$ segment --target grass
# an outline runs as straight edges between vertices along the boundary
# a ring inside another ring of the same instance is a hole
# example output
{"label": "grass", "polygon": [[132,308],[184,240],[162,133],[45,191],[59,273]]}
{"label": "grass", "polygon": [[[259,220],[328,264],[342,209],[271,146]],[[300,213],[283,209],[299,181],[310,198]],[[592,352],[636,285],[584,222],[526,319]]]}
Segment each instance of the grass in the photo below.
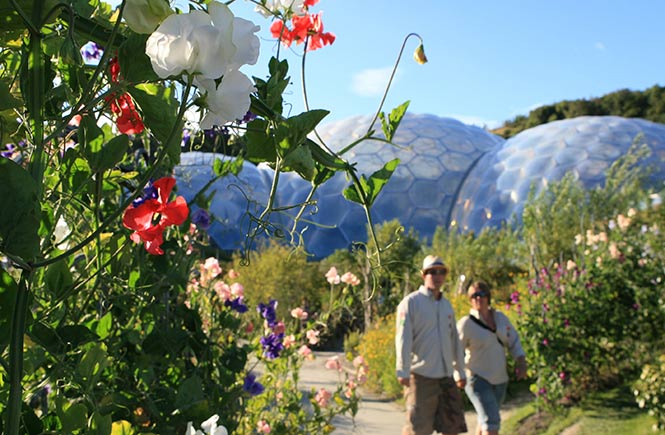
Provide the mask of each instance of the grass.
{"label": "grass", "polygon": [[648,415],[646,411],[637,407],[628,384],[614,389],[591,394],[588,398],[576,406],[571,407],[555,414],[538,413],[534,402],[532,401],[515,409],[502,425],[501,433],[521,435],[557,435],[567,428],[576,425],[575,435],[603,435],[608,434],[625,435],[649,435],[654,434],[652,427],[656,422],[655,418]]}

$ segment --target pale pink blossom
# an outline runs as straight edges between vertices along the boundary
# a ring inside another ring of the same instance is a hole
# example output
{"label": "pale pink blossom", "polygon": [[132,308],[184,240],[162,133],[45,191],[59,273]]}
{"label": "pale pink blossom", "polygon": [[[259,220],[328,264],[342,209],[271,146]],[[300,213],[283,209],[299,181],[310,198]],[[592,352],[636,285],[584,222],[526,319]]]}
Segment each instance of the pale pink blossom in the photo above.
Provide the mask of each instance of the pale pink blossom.
{"label": "pale pink blossom", "polygon": [[244,286],[241,284],[236,282],[232,284],[230,288],[231,294],[234,298],[243,297],[244,297]]}
{"label": "pale pink blossom", "polygon": [[569,271],[574,270],[577,266],[575,262],[571,260],[568,260],[566,264],[566,270]]}
{"label": "pale pink blossom", "polygon": [[276,393],[276,399],[279,400],[283,399],[283,393],[280,391]]}
{"label": "pale pink blossom", "polygon": [[621,231],[625,231],[630,225],[632,219],[621,214],[620,213],[617,217],[617,223]]}
{"label": "pale pink blossom", "polygon": [[340,277],[341,282],[354,286],[356,286],[360,284],[360,282],[359,278],[354,275],[354,274],[350,272],[346,272]]}
{"label": "pale pink blossom", "polygon": [[361,355],[357,355],[353,360],[353,366],[357,368],[361,367],[362,366],[366,366],[366,362],[363,356]]}
{"label": "pale pink blossom", "polygon": [[637,212],[634,208],[630,208],[627,213],[628,217],[634,217],[637,213]]}
{"label": "pale pink blossom", "polygon": [[231,295],[231,290],[227,284],[222,281],[218,281],[214,283],[213,288],[218,298],[219,298],[223,301],[230,299]]}
{"label": "pale pink blossom", "polygon": [[316,330],[311,329],[306,332],[306,336],[308,340],[310,345],[315,345],[320,341],[319,336],[320,332]]}
{"label": "pale pink blossom", "polygon": [[581,234],[577,234],[576,236],[575,234],[575,245],[579,245],[583,243],[584,242],[584,238]]}
{"label": "pale pink blossom", "polygon": [[614,259],[617,259],[621,257],[621,253],[617,246],[615,242],[612,242],[609,247],[610,256]]}
{"label": "pale pink blossom", "polygon": [[332,396],[332,393],[331,393],[324,388],[322,388],[316,393],[315,397],[315,401],[319,404],[319,406],[323,408],[327,406],[329,401]]}
{"label": "pale pink blossom", "polygon": [[240,276],[239,272],[233,269],[230,269],[228,273],[229,280],[230,279],[236,279]]}
{"label": "pale pink blossom", "polygon": [[296,341],[295,336],[293,334],[286,336],[283,340],[283,344],[285,348],[288,348],[294,345]]}
{"label": "pale pink blossom", "polygon": [[306,320],[308,317],[308,313],[300,307],[298,307],[291,310],[291,316],[297,319],[302,320]]}
{"label": "pale pink blossom", "polygon": [[222,270],[217,259],[213,257],[208,257],[205,261],[203,265],[204,270],[205,270],[209,273],[211,278],[214,278],[220,274],[221,274]]}
{"label": "pale pink blossom", "polygon": [[343,368],[338,356],[335,356],[328,359],[325,364],[325,368],[327,369],[340,371],[341,372]]}
{"label": "pale pink blossom", "polygon": [[350,399],[353,395],[358,385],[353,379],[351,379],[347,382],[346,387],[347,387],[345,391],[344,392],[345,397],[349,398]]}
{"label": "pale pink blossom", "polygon": [[257,424],[257,432],[259,433],[268,434],[271,432],[271,428],[269,424],[264,420],[260,420]]}
{"label": "pale pink blossom", "polygon": [[311,349],[306,345],[303,345],[299,348],[298,353],[299,355],[307,359],[313,360],[314,356]]}
{"label": "pale pink blossom", "polygon": [[340,277],[338,274],[336,267],[332,266],[329,270],[325,275],[325,276],[327,280],[331,285],[338,284],[340,283]]}

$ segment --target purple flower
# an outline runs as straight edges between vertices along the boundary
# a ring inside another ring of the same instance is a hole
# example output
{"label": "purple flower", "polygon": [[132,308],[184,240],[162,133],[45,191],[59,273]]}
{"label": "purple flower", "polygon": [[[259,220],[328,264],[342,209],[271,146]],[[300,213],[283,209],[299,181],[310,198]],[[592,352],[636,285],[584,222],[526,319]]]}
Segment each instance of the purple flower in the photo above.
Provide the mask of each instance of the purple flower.
{"label": "purple flower", "polygon": [[267,336],[261,337],[260,342],[263,347],[264,352],[264,356],[269,359],[276,359],[283,348],[284,348],[283,343],[284,333],[276,334],[272,333]]}
{"label": "purple flower", "polygon": [[0,152],[0,156],[4,157],[5,158],[11,158],[13,155],[16,148],[14,144],[10,143],[7,143],[4,151]]}
{"label": "purple flower", "polygon": [[149,199],[158,199],[158,192],[156,188],[152,184],[152,182],[148,182],[148,186],[143,189],[143,194],[132,202],[132,204],[135,208],[139,206]]}
{"label": "purple flower", "polygon": [[569,327],[570,323],[569,319],[564,319],[563,323],[565,328]]}
{"label": "purple flower", "polygon": [[94,42],[90,41],[81,48],[81,54],[84,59],[88,62],[92,62],[96,61],[98,62],[101,58],[103,54],[103,48]]}
{"label": "purple flower", "polygon": [[519,292],[515,291],[516,292],[511,293],[510,298],[511,298],[511,302],[512,304],[516,304],[519,303],[520,297]]}
{"label": "purple flower", "polygon": [[224,302],[224,305],[231,308],[239,313],[243,313],[247,311],[248,311],[248,307],[243,303],[243,297],[238,297],[232,300],[228,299]]}
{"label": "purple flower", "polygon": [[258,116],[250,111],[248,111],[239,122],[242,123],[247,123],[255,119]]}
{"label": "purple flower", "polygon": [[199,208],[192,213],[191,218],[192,222],[203,230],[207,230],[211,225],[211,221],[210,216],[206,210]]}
{"label": "purple flower", "polygon": [[267,304],[260,303],[257,310],[261,315],[267,322],[269,327],[272,328],[277,323],[276,318],[276,314],[275,309],[277,305],[277,301],[273,299]]}
{"label": "purple flower", "polygon": [[250,373],[245,376],[243,386],[243,390],[248,393],[252,396],[256,396],[264,392],[265,388],[262,384],[256,381],[256,377]]}
{"label": "purple flower", "polygon": [[547,395],[547,391],[546,388],[542,387],[538,390],[538,395],[541,396],[545,396]]}
{"label": "purple flower", "polygon": [[542,343],[544,346],[548,346],[549,344],[549,342],[547,338],[546,338],[542,340]]}

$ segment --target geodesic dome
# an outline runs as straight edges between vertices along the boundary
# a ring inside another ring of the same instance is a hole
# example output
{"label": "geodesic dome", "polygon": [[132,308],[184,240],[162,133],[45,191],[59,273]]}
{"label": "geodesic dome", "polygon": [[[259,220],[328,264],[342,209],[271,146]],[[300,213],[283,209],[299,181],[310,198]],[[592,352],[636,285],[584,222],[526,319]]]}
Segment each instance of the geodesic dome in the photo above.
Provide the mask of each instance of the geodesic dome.
{"label": "geodesic dome", "polygon": [[496,226],[514,217],[518,223],[532,184],[537,194],[551,182],[560,180],[566,173],[571,172],[588,189],[604,183],[606,170],[620,157],[624,155],[636,140],[649,146],[652,154],[640,164],[654,169],[651,179],[654,183],[665,180],[665,125],[639,119],[610,116],[598,117],[586,116],[543,124],[524,131],[506,141],[501,147],[483,156],[461,187],[456,203],[452,221],[463,230],[478,230],[487,225]]}
{"label": "geodesic dome", "polygon": [[[603,182],[605,171],[614,161],[625,153],[638,135],[649,145],[653,155],[642,164],[655,166],[653,180],[665,181],[665,126],[644,120],[615,117],[584,117],[554,122],[529,129],[508,140],[452,119],[426,115],[407,114],[394,137],[395,146],[378,141],[365,141],[342,156],[355,163],[359,173],[368,176],[394,158],[400,158],[400,164],[372,207],[374,224],[397,219],[407,228],[414,228],[422,238],[431,239],[437,227],[455,224],[459,229],[478,231],[487,225],[498,225],[514,216],[520,214],[532,183],[539,189],[572,170],[585,186],[590,187]],[[366,219],[361,207],[344,199],[341,192],[350,184],[343,174],[337,174],[321,187],[314,197],[318,205],[307,208],[298,227],[308,251],[318,257],[325,257],[337,249],[349,248],[353,242],[366,240]],[[210,210],[217,218],[208,232],[219,247],[230,250],[242,248],[251,214],[257,214],[267,199],[273,173],[269,167],[246,164],[238,177],[227,177],[213,182],[214,196]],[[176,170],[179,192],[189,201],[211,178],[214,155],[202,153],[184,153]],[[339,151],[365,134],[372,118],[368,116],[359,116],[328,124],[318,130],[321,137],[331,149]],[[286,207],[304,201],[311,186],[293,173],[281,174],[275,206]],[[274,228],[291,229],[294,210],[270,216]]]}

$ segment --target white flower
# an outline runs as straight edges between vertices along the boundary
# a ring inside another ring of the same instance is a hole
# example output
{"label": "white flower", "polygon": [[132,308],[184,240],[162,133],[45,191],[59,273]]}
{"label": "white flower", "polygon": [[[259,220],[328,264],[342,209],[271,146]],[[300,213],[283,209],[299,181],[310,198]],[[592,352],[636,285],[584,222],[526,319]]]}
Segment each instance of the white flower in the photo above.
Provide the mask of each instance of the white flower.
{"label": "white flower", "polygon": [[305,15],[304,0],[266,0],[263,5],[257,5],[254,10],[267,18],[271,18],[276,14],[283,13],[286,17],[290,17],[292,15]]}
{"label": "white flower", "polygon": [[71,231],[67,223],[64,218],[60,216],[56,224],[53,234],[54,238],[54,242],[57,247],[62,250],[67,249],[68,245],[67,243],[61,243],[70,235]]}
{"label": "white flower", "polygon": [[208,7],[209,13],[196,10],[186,14],[174,14],[166,18],[158,28],[148,39],[146,43],[146,53],[150,58],[155,73],[161,78],[180,75],[185,72],[198,75],[206,79],[218,79],[227,71],[238,50],[233,42],[233,26],[234,16],[226,5],[216,2],[211,2]]}
{"label": "white flower", "polygon": [[201,428],[204,431],[198,430],[194,430],[192,422],[188,422],[186,430],[185,435],[228,435],[228,430],[223,426],[217,426],[217,422],[220,417],[216,414],[215,414],[201,424]]}
{"label": "white flower", "polygon": [[201,129],[209,129],[216,125],[223,125],[227,123],[243,117],[249,109],[250,105],[250,94],[256,90],[249,78],[241,72],[234,70],[224,75],[221,83],[217,87],[214,81],[199,81],[198,84],[207,94],[207,102],[208,110],[201,122]]}
{"label": "white flower", "polygon": [[260,49],[260,43],[259,38],[254,34],[261,29],[251,21],[236,17],[233,21],[233,31],[232,40],[237,49],[236,53],[231,62],[228,69],[237,69],[244,65],[254,65],[258,60]]}
{"label": "white flower", "polygon": [[123,17],[130,29],[137,33],[144,34],[149,34],[153,32],[165,18],[174,13],[166,0],[127,0],[123,12]]}

